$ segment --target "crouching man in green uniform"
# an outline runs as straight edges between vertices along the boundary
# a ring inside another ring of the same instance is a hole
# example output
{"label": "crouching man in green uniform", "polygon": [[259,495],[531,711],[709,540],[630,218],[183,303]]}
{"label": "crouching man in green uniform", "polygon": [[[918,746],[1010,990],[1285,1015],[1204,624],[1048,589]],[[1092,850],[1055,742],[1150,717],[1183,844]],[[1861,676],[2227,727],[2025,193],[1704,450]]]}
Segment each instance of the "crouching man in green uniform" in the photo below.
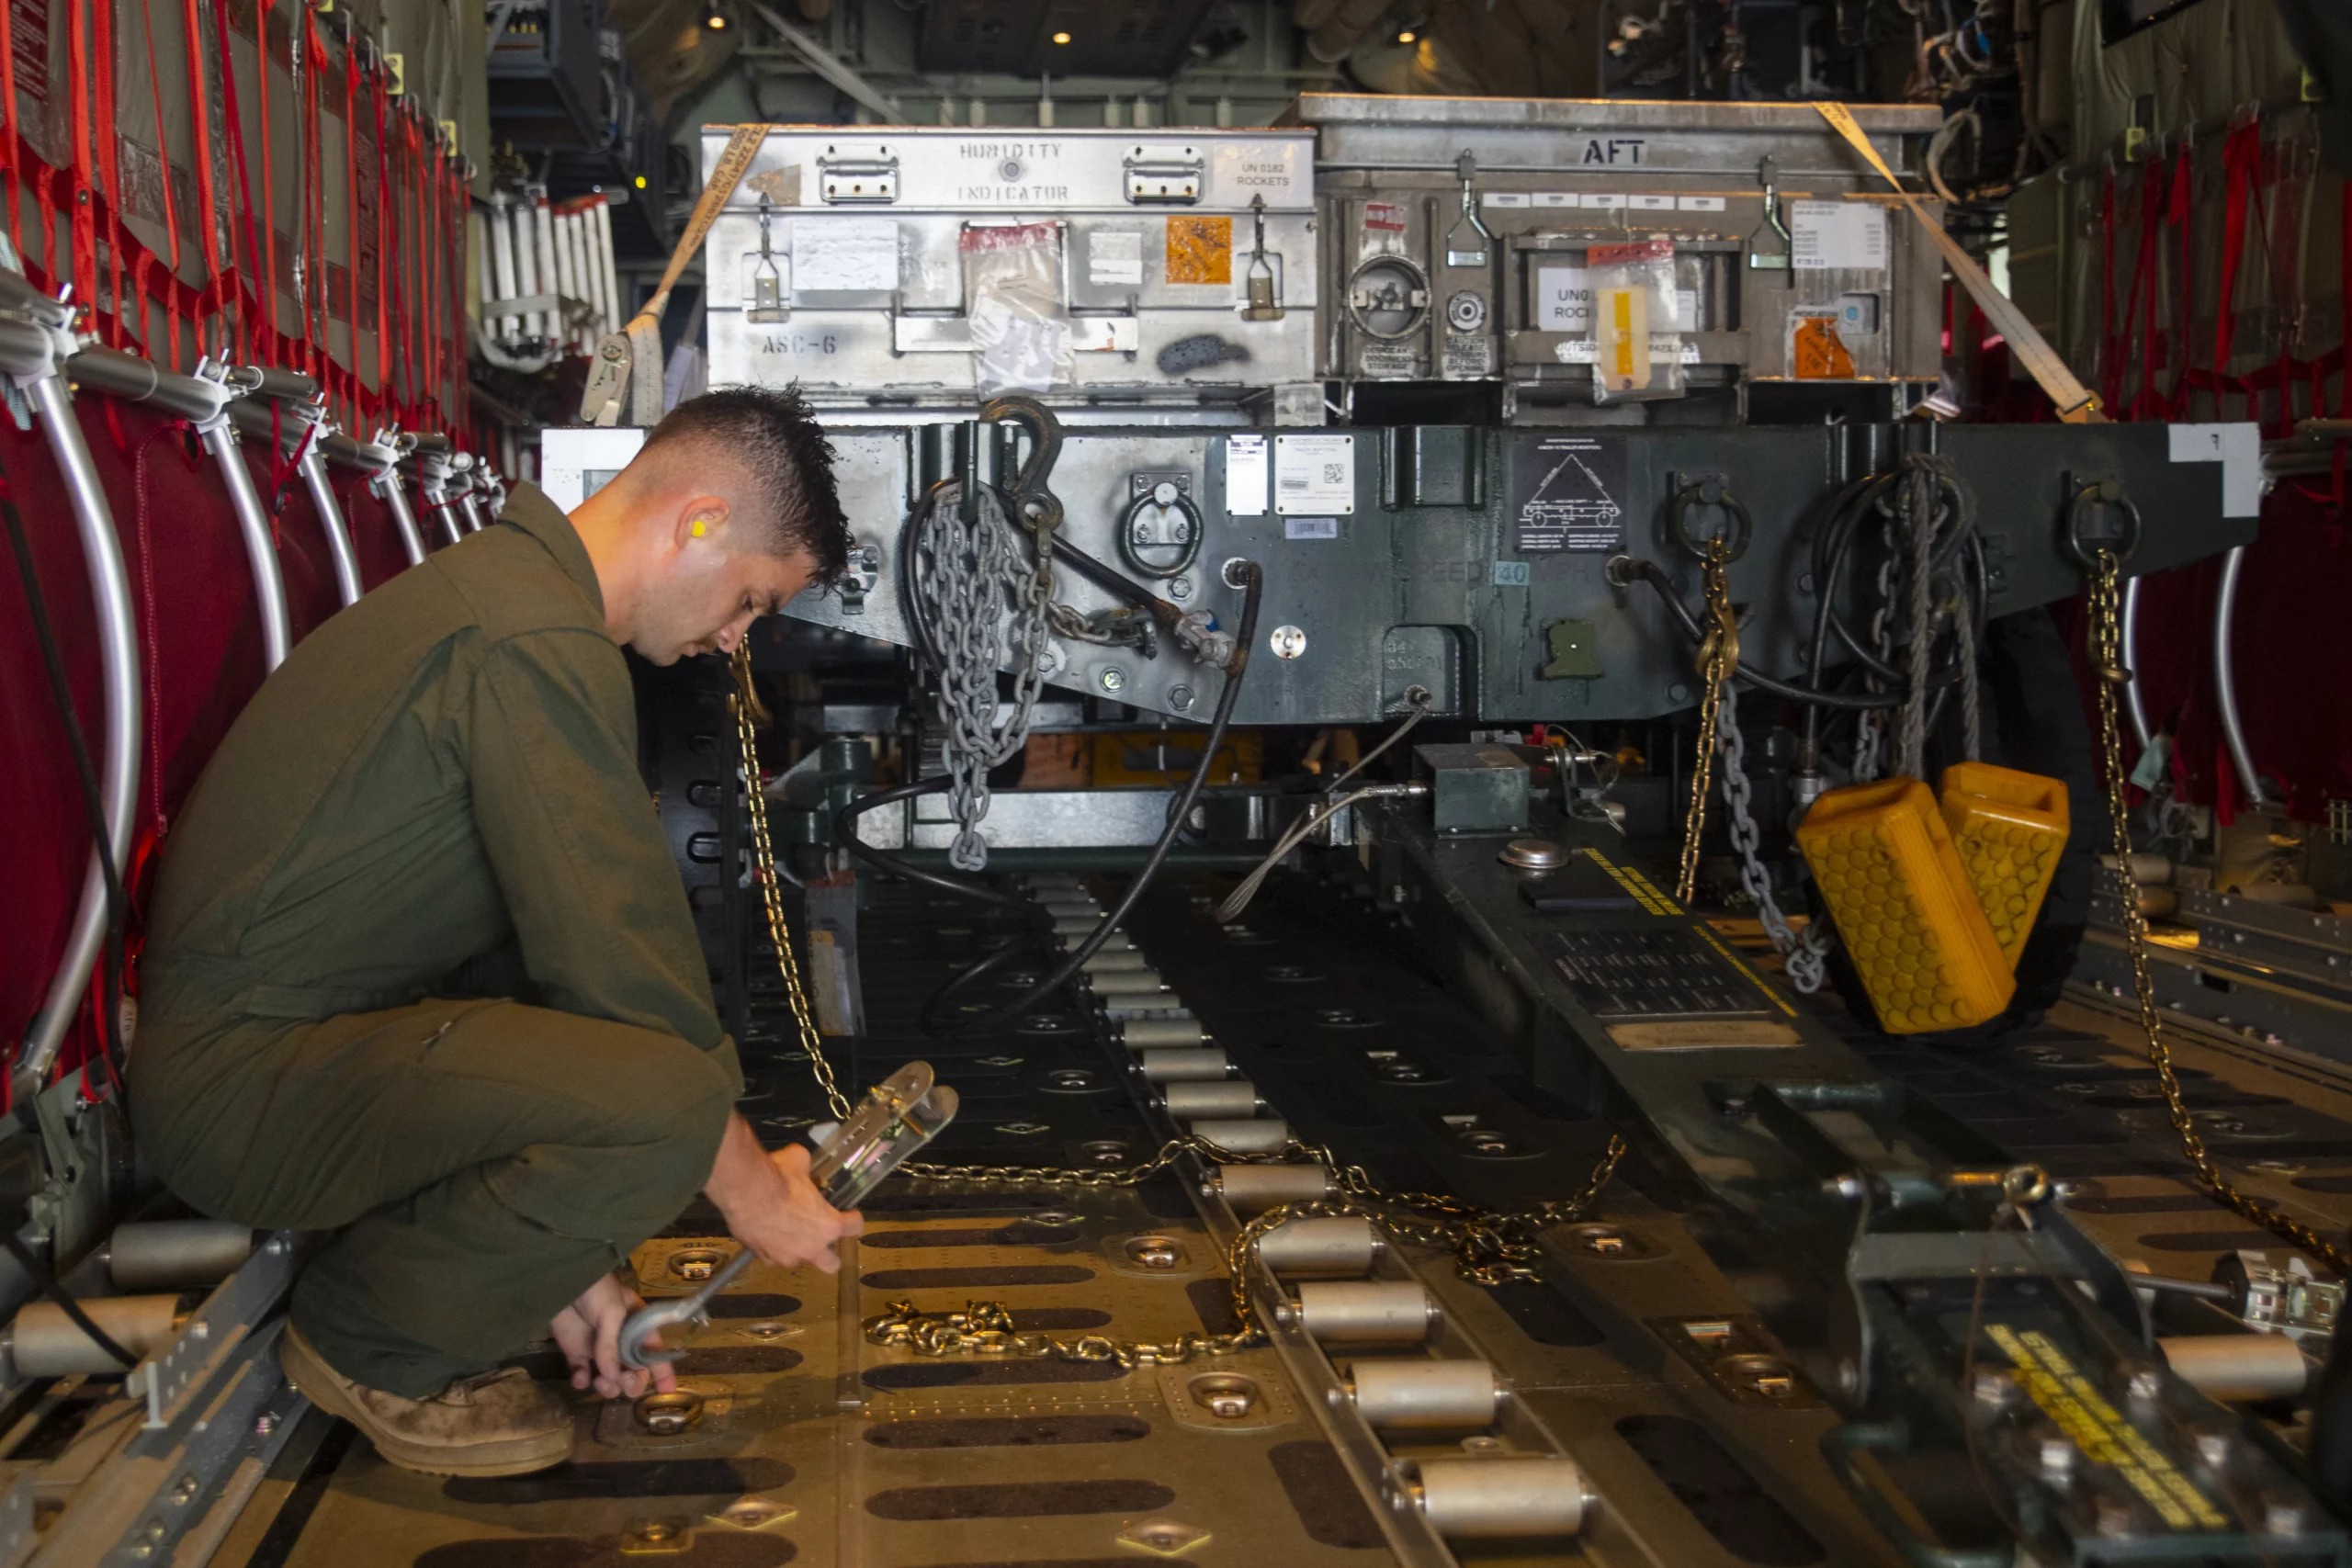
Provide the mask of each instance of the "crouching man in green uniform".
{"label": "crouching man in green uniform", "polygon": [[822,1201],[798,1146],[770,1156],[732,1106],[742,1087],[733,1043],[721,1031],[680,881],[637,767],[635,712],[623,644],[659,664],[737,645],[751,622],[842,567],[848,541],[825,442],[794,394],[730,389],[681,404],[625,470],[568,517],[531,485],[518,485],[502,520],[372,592],[300,644],[239,716],[170,836],[146,952],[131,1101],[141,1149],[170,1190],[204,1213],[260,1227],[334,1231],[298,1280],[282,1350],[288,1375],[319,1405],[355,1423],[392,1462],[442,1474],[514,1474],[563,1462],[572,1447],[565,1399],[500,1361],[550,1332],[571,1364],[573,1387],[634,1397],[648,1379],[618,1366],[615,1336],[637,1301],[615,1271],[700,1191],[765,1262],[837,1270],[832,1243],[861,1226]]}

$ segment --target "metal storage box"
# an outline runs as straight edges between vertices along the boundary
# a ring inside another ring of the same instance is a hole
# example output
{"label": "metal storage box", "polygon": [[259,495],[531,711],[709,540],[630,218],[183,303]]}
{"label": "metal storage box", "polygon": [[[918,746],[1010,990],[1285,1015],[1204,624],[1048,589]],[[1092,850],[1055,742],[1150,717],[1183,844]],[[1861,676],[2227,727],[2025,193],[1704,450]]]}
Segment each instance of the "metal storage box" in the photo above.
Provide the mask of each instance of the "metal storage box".
{"label": "metal storage box", "polygon": [[[1541,422],[1544,408],[1569,409],[1592,401],[1595,333],[1586,254],[1594,246],[1664,239],[1673,245],[1675,332],[1652,333],[1652,362],[1679,365],[1679,392],[1626,402],[1630,418],[1678,423],[1740,423],[1756,413],[1770,422],[1813,423],[1827,414],[1888,418],[1890,382],[1935,382],[1940,368],[1940,257],[1857,153],[1811,106],[1747,103],[1486,99],[1305,95],[1283,119],[1317,132],[1317,185],[1327,319],[1323,374],[1338,381],[1500,381],[1507,416]],[[1882,157],[1897,171],[1941,119],[1934,107],[1884,106],[1852,110]],[[1751,395],[1766,385],[1794,388],[1793,395]]]}
{"label": "metal storage box", "polygon": [[[964,409],[1007,383],[1002,371],[1048,369],[1025,387],[1078,416],[1098,408],[1125,418],[1319,423],[1311,132],[1298,130],[1045,130],[781,128],[768,137],[706,243],[711,383],[799,384],[819,406],[937,411]],[[975,265],[1012,250],[1033,265],[1020,288],[1002,288]],[[707,179],[731,128],[707,126],[702,148]]]}

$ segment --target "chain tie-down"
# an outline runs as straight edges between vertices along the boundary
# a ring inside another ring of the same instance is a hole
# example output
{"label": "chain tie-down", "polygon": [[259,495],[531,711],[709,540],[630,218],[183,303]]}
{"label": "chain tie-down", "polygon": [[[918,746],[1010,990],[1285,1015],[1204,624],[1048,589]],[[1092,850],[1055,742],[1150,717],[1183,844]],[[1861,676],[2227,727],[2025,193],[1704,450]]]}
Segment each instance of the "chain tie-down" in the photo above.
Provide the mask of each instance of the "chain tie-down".
{"label": "chain tie-down", "polygon": [[2113,840],[2113,872],[2132,975],[2135,998],[2150,1065],[2156,1073],[2171,1124],[2199,1184],[2219,1203],[2286,1241],[2338,1273],[2352,1275],[2352,1251],[2324,1237],[2270,1201],[2247,1193],[2225,1179],[2197,1130],[2179,1083],[2151,981],[2147,960],[2148,929],[2132,865],[2126,770],[2123,761],[2116,691],[2131,679],[2122,659],[2120,581],[2122,559],[2113,549],[2101,547],[2088,553],[2086,566],[2090,610],[2088,637],[2107,801]]}

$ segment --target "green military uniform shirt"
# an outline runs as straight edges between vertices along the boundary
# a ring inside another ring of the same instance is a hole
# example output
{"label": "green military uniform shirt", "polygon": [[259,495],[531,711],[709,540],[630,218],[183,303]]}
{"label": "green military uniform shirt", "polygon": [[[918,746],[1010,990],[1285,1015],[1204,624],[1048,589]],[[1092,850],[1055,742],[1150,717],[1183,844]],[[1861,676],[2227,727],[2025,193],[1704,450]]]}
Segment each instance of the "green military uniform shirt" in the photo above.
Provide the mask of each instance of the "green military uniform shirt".
{"label": "green military uniform shirt", "polygon": [[176,1039],[236,1021],[317,1019],[399,1006],[428,997],[499,995],[674,1035],[712,1055],[741,1089],[733,1045],[722,1032],[680,880],[637,769],[634,698],[624,657],[605,628],[602,594],[588,553],[566,516],[534,486],[517,485],[498,525],[390,581],[321,626],[264,685],[234,724],[170,835],[143,964],[142,1019]]}

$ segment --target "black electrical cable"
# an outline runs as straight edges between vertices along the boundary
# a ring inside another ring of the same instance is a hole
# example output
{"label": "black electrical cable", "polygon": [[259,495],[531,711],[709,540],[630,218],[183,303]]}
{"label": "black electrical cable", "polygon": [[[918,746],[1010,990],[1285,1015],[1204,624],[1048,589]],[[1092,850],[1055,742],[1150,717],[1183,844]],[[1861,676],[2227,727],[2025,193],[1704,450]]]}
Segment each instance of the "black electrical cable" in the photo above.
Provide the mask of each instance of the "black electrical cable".
{"label": "black electrical cable", "polygon": [[123,1081],[125,1059],[118,1002],[127,918],[127,897],[107,828],[98,774],[73,696],[64,660],[46,604],[23,521],[15,504],[5,469],[0,468],[0,518],[4,518],[53,703],[63,726],[104,880],[107,907],[107,928],[102,990],[101,1039],[119,1085]]}
{"label": "black electrical cable", "polygon": [[953,1032],[958,1026],[944,1019],[945,1010],[974,987],[1011,965],[1015,959],[1034,954],[1042,962],[1051,962],[1054,955],[1051,944],[1053,934],[1050,929],[1035,929],[1017,933],[1010,942],[955,976],[923,1002],[918,1017],[918,1028],[924,1035],[936,1038]]}
{"label": "black electrical cable", "polygon": [[[1834,624],[1861,666],[1884,682],[1907,687],[1909,678],[1860,646],[1835,614],[1836,592],[1860,518],[1900,477],[1900,473],[1867,477],[1849,485],[1832,504],[1825,527],[1814,539],[1814,558],[1816,612],[1807,666],[1810,690],[1822,693],[1829,632]],[[1954,514],[1964,525],[1946,544],[1961,546],[1968,572],[1961,586],[1979,649],[1984,646],[1989,615],[1989,577],[1982,537],[1973,527],[1973,496],[1955,474],[1944,469],[1937,475],[1955,499]],[[1820,705],[1806,706],[1805,739],[1811,755],[1818,756]],[[1932,673],[1930,684],[1941,692],[1960,672],[1957,660]],[[1931,572],[1939,570],[1931,555]]]}
{"label": "black electrical cable", "polygon": [[[1905,699],[1902,693],[1866,694],[1844,694],[1792,686],[1741,665],[1733,671],[1735,681],[1791,702],[1860,711],[1887,710],[1899,706]],[[1650,582],[1690,641],[1695,646],[1703,641],[1703,634],[1690,609],[1677,597],[1662,569],[1653,560],[1626,557],[1628,572]],[[1956,667],[1931,680],[1931,685],[1945,684],[1959,679]]]}
{"label": "black electrical cable", "polygon": [[861,841],[855,830],[855,818],[870,811],[931,795],[944,793],[953,782],[944,775],[928,780],[893,786],[850,801],[835,812],[831,824],[834,843],[877,870],[956,896],[989,905],[1034,923],[1042,913],[1035,903],[983,885],[922,868]]}
{"label": "black electrical cable", "polygon": [[[1012,1001],[952,1026],[952,1032],[963,1034],[1001,1027],[1036,1007],[1076,976],[1142,897],[1166,859],[1205,783],[1231,718],[1251,650],[1262,597],[1263,570],[1256,562],[1244,560],[1228,565],[1228,574],[1238,572],[1245,593],[1234,652],[1197,766],[1170,809],[1167,824],[1120,899],[1087,937],[1069,951],[1055,969]],[[957,979],[968,983],[986,971],[1010,961],[1007,948]]]}
{"label": "black electrical cable", "polygon": [[13,1231],[0,1229],[0,1243],[36,1284],[99,1349],[128,1370],[138,1366],[141,1359],[105,1332],[51,1271],[25,1246]]}
{"label": "black electrical cable", "polygon": [[1902,468],[1869,480],[1857,497],[1851,486],[1814,543],[1813,566],[1817,592],[1816,622],[1824,618],[1853,656],[1883,681],[1903,682],[1908,677],[1878,659],[1838,614],[1835,589],[1861,521],[1911,471],[1925,469],[1939,489],[1952,497],[1949,524],[1930,545],[1929,575],[1950,577],[1955,558],[1971,544],[1982,551],[1975,525],[1973,496],[1948,464],[1938,458],[1907,457]]}
{"label": "black electrical cable", "polygon": [[935,670],[943,664],[929,625],[921,613],[922,601],[916,590],[920,530],[944,490],[956,481],[944,479],[931,485],[910,511],[900,533],[896,565],[900,611],[914,639],[914,647]]}

